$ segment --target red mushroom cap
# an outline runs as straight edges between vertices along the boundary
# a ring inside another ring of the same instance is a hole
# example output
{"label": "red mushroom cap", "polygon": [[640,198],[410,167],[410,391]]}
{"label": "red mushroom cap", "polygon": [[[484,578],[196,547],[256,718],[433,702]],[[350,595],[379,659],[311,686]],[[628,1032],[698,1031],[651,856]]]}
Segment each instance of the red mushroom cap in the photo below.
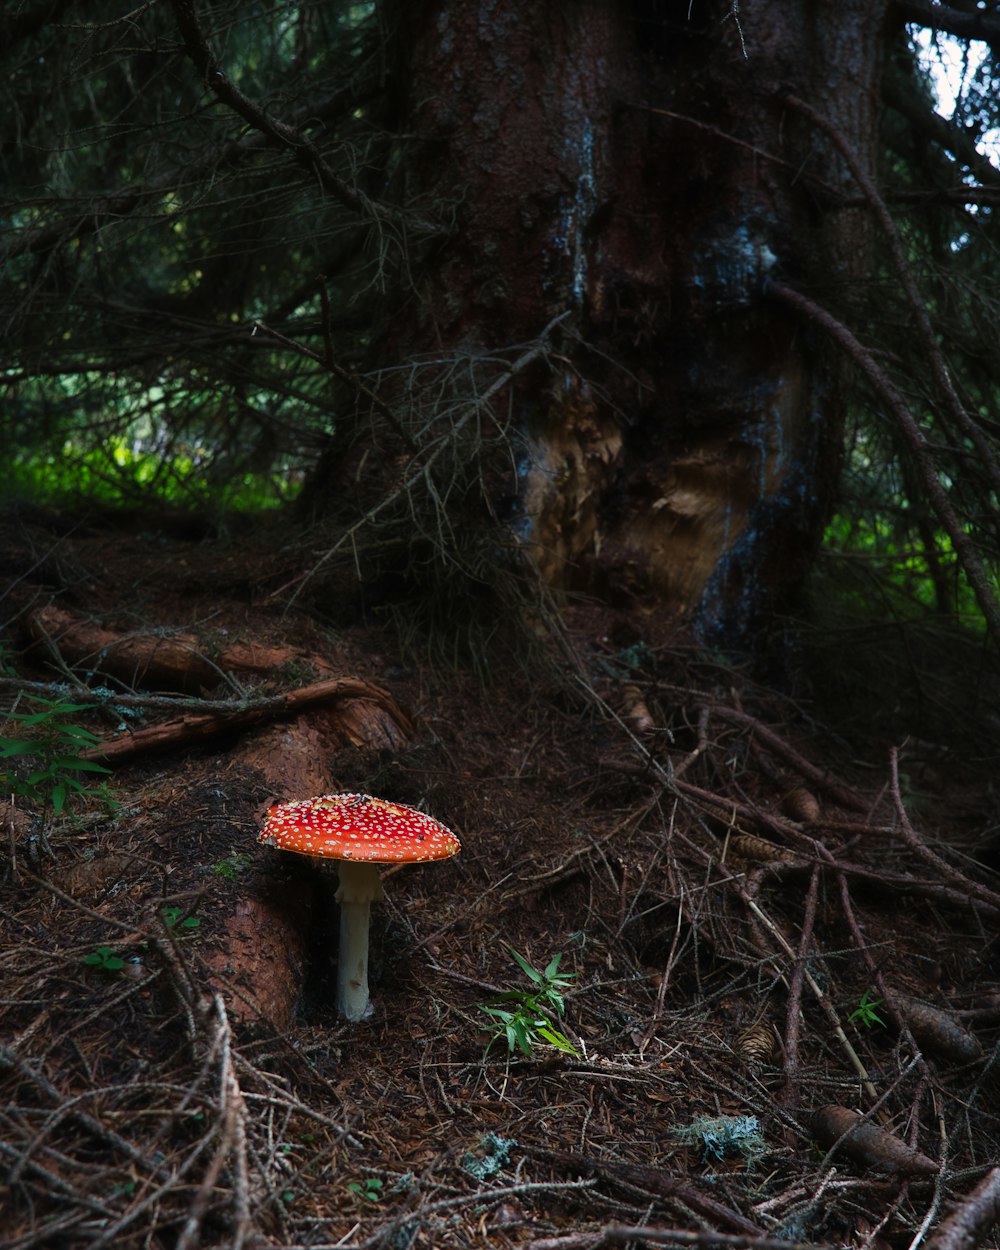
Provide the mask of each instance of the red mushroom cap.
{"label": "red mushroom cap", "polygon": [[460,850],[460,840],[446,827],[431,817],[407,806],[364,794],[344,793],[276,805],[269,810],[259,837],[260,842],[280,849],[327,858],[376,863],[422,862],[448,858]]}

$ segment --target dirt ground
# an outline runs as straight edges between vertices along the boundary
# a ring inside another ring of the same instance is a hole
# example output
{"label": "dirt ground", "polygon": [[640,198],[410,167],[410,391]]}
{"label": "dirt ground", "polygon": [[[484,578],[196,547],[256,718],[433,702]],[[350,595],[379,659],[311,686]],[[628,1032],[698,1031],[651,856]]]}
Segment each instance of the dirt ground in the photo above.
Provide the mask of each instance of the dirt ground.
{"label": "dirt ground", "polygon": [[[936,741],[848,737],[798,688],[772,689],[634,615],[570,607],[560,639],[516,644],[499,633],[489,658],[447,666],[417,632],[405,636],[322,564],[323,538],[256,522],[220,537],[165,517],[91,518],[34,510],[2,520],[3,708],[25,710],[29,694],[86,703],[71,720],[125,749],[109,757],[108,795],[77,798],[57,817],[23,794],[4,809],[4,875],[0,893],[1,1236],[6,1247],[522,1247],[551,1250],[617,1245],[819,1245],[879,1248],[997,1246],[1000,1009],[995,738],[970,754]],[[386,871],[386,902],[373,910],[372,1016],[357,1025],[339,1021],[332,1002],[338,928],[331,868],[257,845],[260,819],[274,801],[352,790],[420,806],[460,834],[463,853],[448,862]],[[532,990],[512,951],[540,970],[561,954],[566,1014],[546,1016],[570,1048],[544,1040],[512,1053],[484,1006]]]}

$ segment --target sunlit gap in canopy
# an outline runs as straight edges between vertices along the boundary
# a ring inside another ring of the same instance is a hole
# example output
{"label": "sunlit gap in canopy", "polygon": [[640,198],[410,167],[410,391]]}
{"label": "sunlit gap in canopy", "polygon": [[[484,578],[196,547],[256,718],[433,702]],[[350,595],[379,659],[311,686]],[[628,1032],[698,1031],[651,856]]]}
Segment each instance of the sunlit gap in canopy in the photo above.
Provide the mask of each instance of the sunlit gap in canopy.
{"label": "sunlit gap in canopy", "polygon": [[[910,34],[920,64],[930,75],[937,99],[936,111],[949,121],[953,119],[960,103],[974,85],[977,73],[981,70],[989,55],[988,44],[977,40],[961,40],[951,35],[912,24]],[[977,150],[995,167],[1000,168],[1000,128],[991,128],[976,143]],[[983,88],[997,88],[1000,84],[985,82]]]}
{"label": "sunlit gap in canopy", "polygon": [[[920,64],[929,74],[937,100],[936,112],[947,120],[963,126],[960,104],[971,102],[968,97],[978,89],[985,97],[996,85],[989,78],[984,66],[989,54],[988,46],[984,41],[959,39],[946,33],[911,24],[909,33]],[[975,145],[978,152],[996,168],[1000,168],[1000,128],[994,127],[984,132]],[[962,233],[950,245],[957,252],[970,242],[968,233]],[[965,210],[974,216],[981,211],[980,206],[969,202]],[[971,186],[976,186],[976,178],[966,174],[965,181]],[[987,81],[980,81],[977,88],[977,77],[985,76]]]}

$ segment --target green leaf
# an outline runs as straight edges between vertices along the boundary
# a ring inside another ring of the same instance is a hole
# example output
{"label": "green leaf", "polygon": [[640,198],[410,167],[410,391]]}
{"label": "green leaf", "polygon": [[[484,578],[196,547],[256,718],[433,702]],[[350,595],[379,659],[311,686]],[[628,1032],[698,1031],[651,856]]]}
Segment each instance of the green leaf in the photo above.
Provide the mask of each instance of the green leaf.
{"label": "green leaf", "polygon": [[542,974],[532,966],[520,955],[511,947],[510,952],[513,958],[523,971],[531,980],[537,984],[542,984],[544,979]]}
{"label": "green leaf", "polygon": [[200,927],[201,922],[199,918],[192,916],[188,916],[181,920],[184,913],[182,907],[172,906],[163,909],[162,915],[167,926],[172,928],[178,926],[183,929],[192,929]]}
{"label": "green leaf", "polygon": [[559,1050],[574,1055],[578,1054],[577,1049],[569,1039],[557,1029],[547,1023],[537,1027],[538,1034]]}
{"label": "green leaf", "polygon": [[513,1019],[513,1013],[504,1010],[498,1007],[490,1005],[483,1005],[480,1009],[486,1013],[506,1023]]}
{"label": "green leaf", "polygon": [[93,745],[99,741],[98,736],[86,727],[72,724],[64,724],[59,726],[59,732],[61,737],[88,745]]}
{"label": "green leaf", "polygon": [[506,1029],[509,1050],[513,1052],[516,1048],[526,1055],[531,1055],[531,1040],[526,1021],[516,1015],[511,1020]]}
{"label": "green leaf", "polygon": [[15,756],[30,754],[36,750],[36,743],[25,740],[0,738],[0,758],[7,758]]}

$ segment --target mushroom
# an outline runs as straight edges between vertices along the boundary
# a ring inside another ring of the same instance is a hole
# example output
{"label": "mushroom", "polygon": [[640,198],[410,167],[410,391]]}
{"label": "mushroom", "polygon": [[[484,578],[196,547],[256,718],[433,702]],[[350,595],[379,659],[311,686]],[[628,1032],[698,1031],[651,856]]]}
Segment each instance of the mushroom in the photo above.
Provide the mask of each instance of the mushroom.
{"label": "mushroom", "polygon": [[440,822],[410,807],[364,794],[344,793],[280,804],[268,810],[258,841],[280,849],[339,861],[339,887],[335,897],[341,908],[337,995],[338,1012],[349,1021],[359,1021],[369,1014],[368,957],[370,904],[385,897],[376,864],[417,863],[447,858],[460,851],[460,840]]}

